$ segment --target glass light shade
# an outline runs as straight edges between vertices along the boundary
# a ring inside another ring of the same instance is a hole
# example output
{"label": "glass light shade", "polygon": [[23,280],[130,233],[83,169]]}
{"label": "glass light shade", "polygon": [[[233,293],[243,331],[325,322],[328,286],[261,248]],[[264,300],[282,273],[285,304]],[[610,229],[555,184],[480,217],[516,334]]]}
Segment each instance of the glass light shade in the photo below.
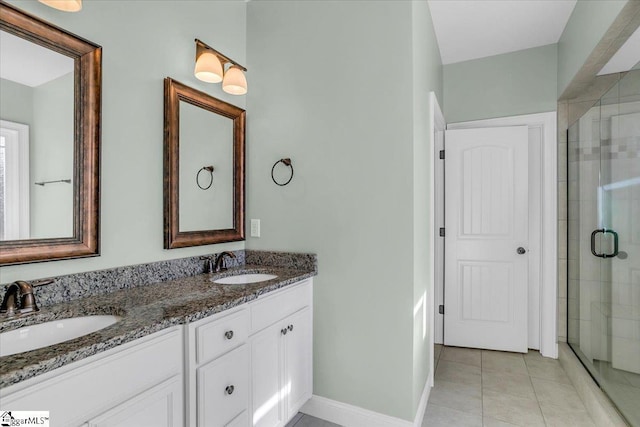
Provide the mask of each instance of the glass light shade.
{"label": "glass light shade", "polygon": [[217,83],[223,81],[223,67],[218,57],[210,51],[204,50],[197,58],[194,73],[197,79],[210,83]]}
{"label": "glass light shade", "polygon": [[82,0],[39,0],[39,2],[51,7],[62,11],[71,12],[76,12],[82,10]]}
{"label": "glass light shade", "polygon": [[226,71],[222,85],[223,90],[229,94],[238,95],[242,95],[247,93],[247,82],[244,74],[241,68],[235,66],[232,66]]}

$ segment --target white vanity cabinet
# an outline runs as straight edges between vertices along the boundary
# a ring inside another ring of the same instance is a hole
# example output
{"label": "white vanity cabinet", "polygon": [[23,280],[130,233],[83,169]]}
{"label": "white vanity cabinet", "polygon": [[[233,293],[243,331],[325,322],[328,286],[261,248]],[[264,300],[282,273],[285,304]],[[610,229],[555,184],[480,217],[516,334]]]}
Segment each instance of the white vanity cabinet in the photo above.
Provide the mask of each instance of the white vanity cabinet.
{"label": "white vanity cabinet", "polygon": [[298,411],[301,407],[312,395],[312,280],[307,281],[250,304],[252,327],[249,340],[251,363],[251,406],[252,426],[257,427],[283,427]]}
{"label": "white vanity cabinet", "polygon": [[182,427],[183,420],[181,407],[183,388],[182,377],[175,376],[170,379],[126,401],[88,422],[84,427],[128,427],[132,426],[143,427]]}
{"label": "white vanity cabinet", "polygon": [[249,389],[249,358],[247,341],[249,332],[250,314],[247,305],[245,304],[237,308],[214,315],[188,325],[187,361],[186,390],[188,406],[187,413],[187,425],[202,427],[248,426],[248,422],[241,422],[248,419]]}
{"label": "white vanity cabinet", "polygon": [[18,410],[50,411],[51,426],[78,427],[182,427],[283,427],[312,395],[312,278],[260,297],[256,300],[186,325],[166,329],[0,390],[0,401],[3,410]]}
{"label": "white vanity cabinet", "polygon": [[217,427],[284,426],[312,395],[312,280],[310,279],[274,292],[231,310],[222,312],[187,325],[187,372],[186,377],[187,425],[191,427]]}
{"label": "white vanity cabinet", "polygon": [[182,328],[176,326],[117,347],[0,390],[0,401],[4,410],[37,410],[50,411],[50,425],[68,427],[79,426],[102,427],[135,425],[139,427],[180,427],[184,420],[183,388],[183,341]]}

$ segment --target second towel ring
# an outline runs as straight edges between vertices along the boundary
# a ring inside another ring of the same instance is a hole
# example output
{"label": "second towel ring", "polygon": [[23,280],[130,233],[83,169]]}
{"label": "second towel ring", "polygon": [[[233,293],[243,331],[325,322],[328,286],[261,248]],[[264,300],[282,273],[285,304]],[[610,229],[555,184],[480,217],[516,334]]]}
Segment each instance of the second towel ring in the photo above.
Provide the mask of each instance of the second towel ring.
{"label": "second towel ring", "polygon": [[[271,173],[271,177],[274,183],[279,186],[285,186],[290,183],[293,178],[294,172],[293,166],[290,158],[283,158],[274,163],[272,167]],[[289,178],[286,182],[282,183],[277,182],[275,178],[274,177],[274,173],[275,167],[279,164],[277,163],[282,163],[286,166],[290,167],[291,169],[291,174]]]}
{"label": "second towel ring", "polygon": [[[207,190],[208,189],[212,186],[213,180],[213,175],[214,167],[212,166],[206,166],[201,168],[198,172],[196,176],[196,182],[199,188],[203,190]],[[202,186],[199,181],[199,176],[202,171],[208,171],[210,174],[210,181],[208,185],[206,186]]]}

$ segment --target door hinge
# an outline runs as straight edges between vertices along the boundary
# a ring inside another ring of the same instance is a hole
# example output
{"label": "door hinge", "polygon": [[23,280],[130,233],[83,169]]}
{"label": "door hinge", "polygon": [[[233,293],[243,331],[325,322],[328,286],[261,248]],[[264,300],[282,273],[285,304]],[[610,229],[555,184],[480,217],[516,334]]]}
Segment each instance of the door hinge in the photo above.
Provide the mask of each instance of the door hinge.
{"label": "door hinge", "polygon": [[440,228],[439,229],[439,236],[441,237],[445,237],[445,229],[446,228],[442,227]]}
{"label": "door hinge", "polygon": [[439,305],[439,314],[444,314],[444,305]]}
{"label": "door hinge", "polygon": [[445,150],[440,150],[439,153],[439,157],[441,160],[445,159]]}

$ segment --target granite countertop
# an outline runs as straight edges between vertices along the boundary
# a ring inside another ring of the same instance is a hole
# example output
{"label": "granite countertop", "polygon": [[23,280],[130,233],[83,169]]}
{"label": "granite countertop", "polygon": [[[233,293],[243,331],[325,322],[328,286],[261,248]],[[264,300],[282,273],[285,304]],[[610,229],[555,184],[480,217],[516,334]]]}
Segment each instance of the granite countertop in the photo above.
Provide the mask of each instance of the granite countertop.
{"label": "granite countertop", "polygon": [[[90,315],[108,314],[121,316],[122,320],[108,327],[81,337],[43,348],[0,358],[0,389],[71,363],[172,326],[193,322],[253,300],[264,294],[316,275],[314,270],[252,265],[243,265],[221,273],[203,274],[117,291],[102,295],[91,296],[42,308],[37,314],[0,322],[0,332],[57,319]],[[278,275],[276,279],[245,285],[224,285],[213,283],[212,279],[244,273],[266,273]]]}

